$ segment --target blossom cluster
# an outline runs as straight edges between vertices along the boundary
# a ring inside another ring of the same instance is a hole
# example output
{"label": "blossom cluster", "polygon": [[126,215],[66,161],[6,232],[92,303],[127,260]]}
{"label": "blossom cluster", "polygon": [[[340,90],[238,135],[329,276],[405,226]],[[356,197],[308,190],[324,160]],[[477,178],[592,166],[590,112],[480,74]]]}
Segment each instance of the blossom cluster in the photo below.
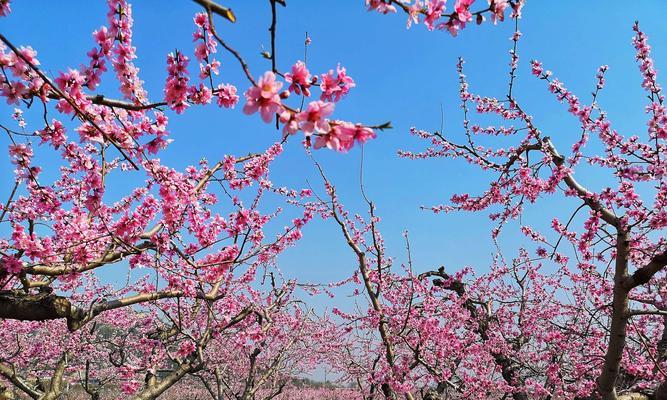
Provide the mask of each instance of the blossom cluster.
{"label": "blossom cluster", "polygon": [[317,76],[312,76],[303,61],[297,61],[292,67],[290,73],[283,74],[285,81],[290,84],[287,91],[281,91],[283,84],[272,71],[268,71],[258,79],[257,85],[252,87],[245,92],[246,102],[243,109],[244,113],[249,114],[259,112],[263,121],[269,123],[276,116],[283,125],[283,132],[284,136],[292,135],[300,131],[304,133],[308,141],[315,137],[314,149],[326,147],[338,151],[347,151],[353,147],[354,143],[364,144],[367,140],[377,137],[373,129],[362,124],[354,124],[349,122],[329,119],[335,109],[335,103],[339,101],[355,86],[355,82],[347,73],[345,68],[338,66],[335,75],[333,70],[321,75],[319,86],[322,92],[319,100],[310,101],[303,110],[293,109],[283,103],[283,99],[289,98],[291,92],[308,98],[311,94],[311,86],[318,82]]}
{"label": "blossom cluster", "polygon": [[504,21],[506,8],[512,9],[511,18],[519,18],[526,0],[487,0],[488,4],[482,0],[478,3],[486,3],[477,11],[473,11],[472,7],[477,0],[455,0],[452,11],[447,12],[447,0],[364,0],[369,11],[374,11],[384,14],[397,12],[397,7],[408,14],[407,27],[410,28],[412,24],[424,23],[428,30],[446,30],[453,36],[457,36],[458,32],[466,27],[466,24],[474,20],[477,25],[482,24],[486,19],[485,14],[489,12],[491,20],[495,24],[499,21]]}

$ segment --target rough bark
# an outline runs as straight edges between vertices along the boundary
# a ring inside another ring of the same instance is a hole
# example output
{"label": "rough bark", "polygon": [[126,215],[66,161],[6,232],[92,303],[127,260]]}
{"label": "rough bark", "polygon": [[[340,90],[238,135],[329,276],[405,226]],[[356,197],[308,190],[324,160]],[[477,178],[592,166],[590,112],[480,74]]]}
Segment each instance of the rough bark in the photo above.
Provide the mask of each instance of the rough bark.
{"label": "rough bark", "polygon": [[80,327],[80,322],[84,315],[84,312],[73,305],[67,298],[50,293],[26,294],[14,291],[0,291],[0,318],[22,320],[37,321],[41,321],[65,318],[67,320],[68,328],[73,331]]}
{"label": "rough bark", "polygon": [[626,341],[626,334],[628,318],[629,303],[628,296],[629,292],[625,286],[625,282],[628,277],[628,262],[629,246],[627,233],[621,230],[617,233],[615,269],[614,273],[613,306],[610,328],[609,341],[602,370],[597,382],[599,392],[603,400],[618,400],[616,387],[616,383],[620,370],[620,366]]}
{"label": "rough bark", "polygon": [[29,383],[17,374],[14,368],[3,363],[0,363],[0,374],[17,388],[21,390],[31,398],[36,400],[40,398],[41,393]]}
{"label": "rough bark", "polygon": [[63,390],[63,379],[68,360],[68,353],[63,354],[56,367],[54,372],[48,385],[48,389],[40,399],[41,400],[55,400],[59,399],[62,394]]}
{"label": "rough bark", "polygon": [[168,375],[162,379],[159,380],[148,386],[140,392],[135,395],[131,400],[152,400],[156,399],[168,389],[190,372],[194,372],[196,369],[192,362],[184,362]]}

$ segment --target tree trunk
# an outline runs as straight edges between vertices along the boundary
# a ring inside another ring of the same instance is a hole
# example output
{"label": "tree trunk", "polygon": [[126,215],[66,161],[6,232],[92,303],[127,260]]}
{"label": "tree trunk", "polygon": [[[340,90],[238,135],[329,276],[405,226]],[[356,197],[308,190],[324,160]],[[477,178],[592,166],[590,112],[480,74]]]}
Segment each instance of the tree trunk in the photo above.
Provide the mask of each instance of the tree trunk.
{"label": "tree trunk", "polygon": [[49,293],[31,294],[25,294],[14,291],[0,291],[0,319],[12,319],[24,321],[42,321],[66,318],[68,327],[72,332],[80,327],[80,321],[83,317],[83,311],[78,309],[66,298]]}
{"label": "tree trunk", "polygon": [[617,235],[616,254],[613,295],[613,307],[609,341],[602,371],[598,379],[597,386],[603,400],[619,400],[616,389],[616,383],[620,370],[620,366],[626,341],[626,337],[628,305],[628,291],[625,286],[625,282],[628,276],[628,257],[629,247],[627,233],[619,229]]}

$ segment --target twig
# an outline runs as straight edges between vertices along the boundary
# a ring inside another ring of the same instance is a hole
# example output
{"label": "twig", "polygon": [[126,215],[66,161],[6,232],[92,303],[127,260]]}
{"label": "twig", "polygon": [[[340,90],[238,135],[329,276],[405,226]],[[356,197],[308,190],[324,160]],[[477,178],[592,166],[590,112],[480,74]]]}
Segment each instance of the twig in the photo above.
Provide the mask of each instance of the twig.
{"label": "twig", "polygon": [[71,106],[81,118],[87,121],[96,129],[101,133],[103,137],[111,143],[133,167],[134,169],[139,170],[138,166],[130,158],[119,145],[108,136],[91,117],[77,106],[76,103],[67,96],[54,85],[48,77],[43,73],[29,60],[7,39],[4,35],[0,34],[0,40],[3,42],[20,58],[45,81],[50,87],[54,91]]}

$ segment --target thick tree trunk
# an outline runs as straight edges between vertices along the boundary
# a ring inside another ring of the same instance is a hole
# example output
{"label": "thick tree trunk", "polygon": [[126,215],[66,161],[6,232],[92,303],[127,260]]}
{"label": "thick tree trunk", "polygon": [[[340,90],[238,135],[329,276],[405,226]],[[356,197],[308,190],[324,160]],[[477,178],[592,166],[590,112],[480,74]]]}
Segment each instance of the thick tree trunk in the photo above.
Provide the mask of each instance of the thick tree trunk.
{"label": "thick tree trunk", "polygon": [[603,400],[618,400],[616,388],[616,383],[620,370],[620,366],[626,341],[626,333],[628,317],[628,291],[625,285],[628,275],[628,257],[629,247],[627,233],[620,229],[617,235],[613,298],[613,307],[609,341],[602,371],[598,379],[598,389]]}
{"label": "thick tree trunk", "polygon": [[618,397],[618,400],[651,400],[651,398],[647,395],[639,393],[632,393],[628,394],[622,395]]}
{"label": "thick tree trunk", "polygon": [[63,392],[63,381],[65,370],[67,366],[68,362],[68,354],[64,353],[61,357],[58,363],[50,380],[47,384],[49,389],[38,399],[41,400],[56,400],[60,398]]}
{"label": "thick tree trunk", "polygon": [[83,317],[83,311],[72,305],[70,301],[66,298],[49,293],[31,294],[25,294],[14,291],[0,291],[0,318],[21,320],[26,321],[41,321],[65,318],[67,321],[68,327],[72,332],[80,327],[80,322]]}

